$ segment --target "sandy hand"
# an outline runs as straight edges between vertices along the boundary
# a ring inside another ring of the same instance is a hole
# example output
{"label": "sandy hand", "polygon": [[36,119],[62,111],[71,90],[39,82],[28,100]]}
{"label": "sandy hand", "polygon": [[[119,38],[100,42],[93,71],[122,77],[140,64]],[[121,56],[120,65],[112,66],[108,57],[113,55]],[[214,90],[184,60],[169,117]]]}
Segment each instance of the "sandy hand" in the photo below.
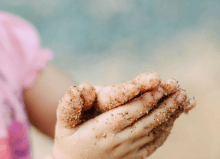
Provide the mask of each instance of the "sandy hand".
{"label": "sandy hand", "polygon": [[[153,73],[149,74],[142,74],[131,81],[116,86],[102,87],[96,87],[97,99],[95,103],[96,95],[92,86],[86,83],[82,84],[79,88],[71,87],[61,101],[57,113],[57,117],[58,119],[56,127],[55,145],[52,155],[54,158],[75,159],[73,158],[82,159],[102,159],[100,158],[113,159],[129,158],[133,159],[144,158],[154,152],[157,148],[163,144],[169,134],[175,120],[182,112],[186,112],[196,105],[193,100],[189,100],[184,90],[178,88],[177,80],[169,79],[160,84],[159,76]],[[87,110],[94,105],[94,101],[96,107],[100,109],[103,113],[90,120],[79,125],[80,122],[83,118],[83,112]],[[118,102],[116,98],[120,99]]]}
{"label": "sandy hand", "polygon": [[[74,85],[68,88],[66,93],[63,98],[59,102],[57,113],[57,117],[59,120],[65,127],[70,129],[75,127],[76,125],[80,123],[83,118],[84,118],[83,113],[91,108],[94,103],[96,99],[95,107],[104,112],[117,107],[127,102],[132,99],[136,96],[149,90],[156,88],[161,82],[159,76],[155,73],[152,72],[148,74],[142,74],[134,78],[133,80],[114,86],[101,87],[99,91],[98,88],[95,93],[95,88],[87,82],[82,82],[77,89]],[[98,95],[97,100],[96,97],[96,92]]]}

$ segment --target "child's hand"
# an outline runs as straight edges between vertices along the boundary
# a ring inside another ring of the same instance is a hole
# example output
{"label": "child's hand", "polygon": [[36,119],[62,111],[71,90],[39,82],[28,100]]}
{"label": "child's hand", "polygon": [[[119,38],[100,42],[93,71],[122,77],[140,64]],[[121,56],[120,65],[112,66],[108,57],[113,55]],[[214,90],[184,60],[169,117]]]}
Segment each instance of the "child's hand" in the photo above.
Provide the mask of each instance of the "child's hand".
{"label": "child's hand", "polygon": [[[84,89],[78,90],[75,88],[69,89],[69,90],[62,100],[57,112],[57,117],[58,119],[56,127],[55,143],[52,155],[54,159],[119,159],[123,158],[130,159],[136,159],[148,156],[164,143],[170,131],[175,120],[186,108],[193,107],[187,99],[186,94],[183,90],[177,90],[178,86],[176,80],[170,79],[158,86],[160,82],[152,87],[151,90],[140,95],[133,93],[129,94],[128,92],[133,92],[134,87],[127,88],[126,92],[129,97],[125,102],[118,107],[120,102],[111,102],[110,110],[103,113],[90,120],[79,125],[80,121],[84,114],[81,114],[81,111],[86,111],[76,105],[88,103],[90,101],[95,102],[90,98],[85,98],[85,95],[78,93]],[[109,101],[108,99],[115,99],[115,95],[110,93],[106,93],[106,88],[109,90],[109,87],[98,87],[96,88],[97,96],[97,102],[95,105],[103,111],[101,107],[100,101]],[[151,83],[159,79],[150,79]],[[123,93],[117,96],[122,99]],[[107,96],[106,100],[101,100]],[[168,98],[168,94],[172,94]],[[166,95],[166,99],[162,100]],[[80,98],[84,96],[83,100]],[[75,114],[72,117],[71,114]]]}

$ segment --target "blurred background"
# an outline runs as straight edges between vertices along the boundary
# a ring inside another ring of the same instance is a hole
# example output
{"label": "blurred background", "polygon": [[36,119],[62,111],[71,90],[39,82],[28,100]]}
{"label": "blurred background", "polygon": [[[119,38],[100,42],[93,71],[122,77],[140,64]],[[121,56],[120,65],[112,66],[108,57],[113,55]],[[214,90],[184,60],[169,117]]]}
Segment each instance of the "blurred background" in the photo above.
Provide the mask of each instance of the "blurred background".
{"label": "blurred background", "polygon": [[[176,122],[171,135],[162,147],[157,150],[149,159],[218,159],[220,158],[220,64],[220,0],[157,0],[153,1],[145,0],[89,0],[89,1],[77,0],[0,0],[0,11],[13,13],[31,22],[37,28],[42,40],[42,46],[50,48],[54,51],[54,58],[52,63],[67,73],[75,80],[79,83],[86,81],[93,84],[112,85],[129,80],[140,73],[154,71],[158,73],[162,79],[173,78],[178,80],[182,88],[186,89],[190,97],[196,96],[197,106],[187,115],[182,115]],[[34,159],[39,159],[52,151],[53,142],[34,128],[31,128],[31,134],[33,146]]]}

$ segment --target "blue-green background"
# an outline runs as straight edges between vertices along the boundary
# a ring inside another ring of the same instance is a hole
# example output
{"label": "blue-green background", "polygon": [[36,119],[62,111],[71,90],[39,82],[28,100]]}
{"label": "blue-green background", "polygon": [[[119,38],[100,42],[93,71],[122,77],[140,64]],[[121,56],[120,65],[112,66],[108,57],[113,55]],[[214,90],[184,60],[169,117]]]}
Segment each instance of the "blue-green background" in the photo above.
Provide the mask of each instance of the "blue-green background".
{"label": "blue-green background", "polygon": [[[146,0],[89,0],[91,1],[79,0],[0,0],[0,10],[10,12],[22,17],[32,23],[39,32],[42,42],[42,46],[51,48],[54,52],[54,58],[53,63],[62,69],[68,72],[72,77],[76,77],[79,81],[86,80],[96,83],[92,76],[93,68],[100,69],[105,65],[100,62],[108,58],[109,64],[120,63],[120,60],[114,60],[120,57],[127,59],[120,71],[125,74],[133,72],[139,73],[140,64],[151,63],[151,68],[146,68],[146,71],[154,70],[157,65],[153,56],[154,50],[186,30],[193,32],[203,29],[209,32],[214,32],[217,37],[220,33],[219,24],[214,22],[220,19],[220,0],[158,0],[154,1]],[[126,80],[138,74],[133,74],[121,80]],[[98,75],[103,76],[101,70],[95,71]],[[108,81],[109,83],[114,84],[118,81]],[[168,55],[179,54],[179,52]],[[130,53],[128,56],[126,52]],[[102,83],[105,84],[104,80]]]}

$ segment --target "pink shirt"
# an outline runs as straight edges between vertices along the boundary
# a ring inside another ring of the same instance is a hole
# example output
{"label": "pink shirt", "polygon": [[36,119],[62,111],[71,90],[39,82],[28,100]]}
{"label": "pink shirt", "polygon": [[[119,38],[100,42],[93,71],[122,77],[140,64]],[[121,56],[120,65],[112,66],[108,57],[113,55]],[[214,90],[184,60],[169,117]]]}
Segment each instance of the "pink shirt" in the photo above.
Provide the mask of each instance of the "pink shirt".
{"label": "pink shirt", "polygon": [[52,51],[45,49],[40,48],[40,41],[37,33],[33,27],[29,24],[23,20],[14,16],[4,13],[0,13],[0,159],[31,159],[31,150],[30,145],[29,130],[30,126],[25,109],[23,97],[23,90],[28,87],[32,85],[37,78],[39,70],[43,69],[47,65],[48,61],[52,58]]}

